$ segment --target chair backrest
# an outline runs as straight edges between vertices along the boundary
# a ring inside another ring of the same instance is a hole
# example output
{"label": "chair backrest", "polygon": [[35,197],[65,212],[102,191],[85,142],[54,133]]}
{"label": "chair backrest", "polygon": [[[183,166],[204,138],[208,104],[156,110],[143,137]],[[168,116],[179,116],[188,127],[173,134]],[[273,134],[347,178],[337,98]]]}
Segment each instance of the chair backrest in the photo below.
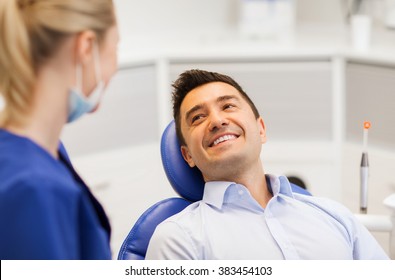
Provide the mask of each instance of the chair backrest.
{"label": "chair backrest", "polygon": [[118,257],[119,260],[140,260],[145,259],[146,251],[148,247],[149,241],[157,225],[169,217],[179,212],[191,203],[191,202],[181,198],[173,197],[160,201],[149,208],[142,214],[132,228],[122,245],[119,252]]}
{"label": "chair backrest", "polygon": [[[190,168],[181,155],[179,143],[176,133],[174,119],[166,128],[161,139],[161,157],[163,166],[168,179],[172,187],[181,197],[168,198],[159,202],[152,206],[143,213],[132,228],[122,245],[117,259],[144,259],[149,241],[157,225],[169,217],[181,211],[191,203],[202,199],[205,182],[201,173],[197,168]],[[310,195],[310,193],[297,185],[291,184],[293,192]]]}
{"label": "chair backrest", "polygon": [[204,181],[201,172],[196,168],[191,168],[184,159],[181,153],[180,148],[179,140],[176,134],[175,123],[173,119],[163,132],[161,140],[161,154],[162,162],[165,172],[170,183],[174,190],[182,197],[194,202],[203,199]]}

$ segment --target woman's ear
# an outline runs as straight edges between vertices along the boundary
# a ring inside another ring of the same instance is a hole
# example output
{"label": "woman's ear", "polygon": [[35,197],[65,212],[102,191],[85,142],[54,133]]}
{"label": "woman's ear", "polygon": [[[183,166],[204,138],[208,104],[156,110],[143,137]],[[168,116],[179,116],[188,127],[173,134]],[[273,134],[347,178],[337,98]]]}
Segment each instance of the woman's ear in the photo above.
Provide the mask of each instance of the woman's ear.
{"label": "woman's ear", "polygon": [[87,63],[93,59],[94,44],[97,39],[96,33],[91,30],[85,30],[87,31],[80,32],[76,37],[76,45],[75,43],[76,51],[76,58],[77,62],[79,62],[83,65],[87,64]]}
{"label": "woman's ear", "polygon": [[194,160],[193,160],[191,155],[190,155],[188,147],[184,145],[182,145],[181,148],[181,153],[184,159],[188,164],[191,168],[195,167],[195,165]]}

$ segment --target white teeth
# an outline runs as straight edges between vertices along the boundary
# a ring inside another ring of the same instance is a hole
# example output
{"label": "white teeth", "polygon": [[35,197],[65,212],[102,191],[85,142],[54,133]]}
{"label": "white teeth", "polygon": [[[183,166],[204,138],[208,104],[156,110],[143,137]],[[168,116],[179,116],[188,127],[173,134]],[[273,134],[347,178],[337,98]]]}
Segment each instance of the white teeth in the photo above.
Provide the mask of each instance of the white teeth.
{"label": "white teeth", "polygon": [[220,143],[231,139],[235,139],[237,137],[234,135],[226,135],[222,136],[214,141],[213,146],[214,146]]}

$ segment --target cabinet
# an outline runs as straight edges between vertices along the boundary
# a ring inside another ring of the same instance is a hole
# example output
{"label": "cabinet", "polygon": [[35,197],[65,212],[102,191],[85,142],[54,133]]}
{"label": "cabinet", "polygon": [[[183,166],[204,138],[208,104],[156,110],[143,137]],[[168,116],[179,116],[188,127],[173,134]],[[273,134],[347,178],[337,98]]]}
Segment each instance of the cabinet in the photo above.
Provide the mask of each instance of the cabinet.
{"label": "cabinet", "polygon": [[395,65],[362,61],[349,60],[347,64],[346,71],[346,84],[345,107],[346,116],[345,123],[345,138],[342,156],[344,171],[342,178],[343,186],[343,199],[345,204],[353,210],[358,211],[358,201],[351,199],[357,197],[359,189],[349,187],[359,185],[359,165],[361,158],[363,135],[362,125],[365,120],[370,120],[373,126],[369,130],[369,139],[368,144],[370,171],[369,183],[369,208],[374,213],[385,213],[389,211],[382,203],[383,199],[395,192],[395,177],[393,171],[395,167],[395,131],[394,127],[395,117]]}
{"label": "cabinet", "polygon": [[346,106],[347,117],[346,120],[346,141],[354,143],[360,143],[362,138],[361,135],[362,131],[361,126],[366,119],[372,122],[372,128],[369,132],[369,145],[377,148],[395,151],[395,131],[394,127],[395,117],[395,66],[350,61],[347,65],[346,78],[347,83]]}

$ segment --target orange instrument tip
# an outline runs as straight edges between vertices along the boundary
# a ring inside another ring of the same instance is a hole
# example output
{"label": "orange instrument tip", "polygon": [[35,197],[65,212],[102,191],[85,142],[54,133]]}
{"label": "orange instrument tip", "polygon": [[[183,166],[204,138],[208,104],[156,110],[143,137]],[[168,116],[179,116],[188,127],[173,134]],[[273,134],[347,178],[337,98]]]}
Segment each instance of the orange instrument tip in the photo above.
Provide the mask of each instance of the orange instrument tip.
{"label": "orange instrument tip", "polygon": [[364,129],[369,129],[371,127],[371,123],[367,121],[365,122],[364,123]]}

